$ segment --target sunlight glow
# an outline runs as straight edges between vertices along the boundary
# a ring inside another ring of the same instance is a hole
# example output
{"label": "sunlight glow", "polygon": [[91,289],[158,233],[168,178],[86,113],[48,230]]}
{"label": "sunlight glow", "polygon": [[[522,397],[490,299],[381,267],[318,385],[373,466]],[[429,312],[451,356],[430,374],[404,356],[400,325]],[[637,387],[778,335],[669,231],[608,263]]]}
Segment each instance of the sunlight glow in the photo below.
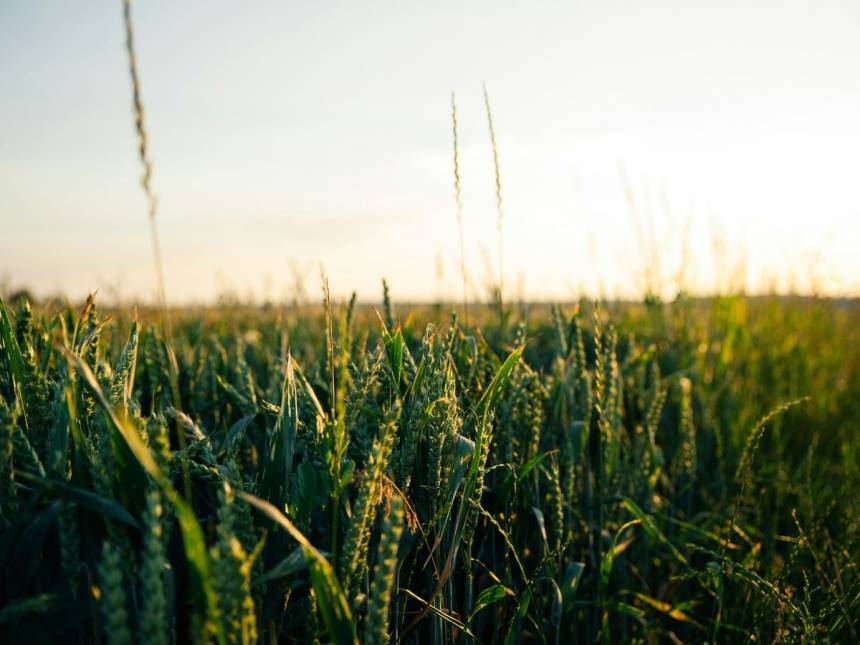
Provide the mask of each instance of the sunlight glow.
{"label": "sunlight glow", "polygon": [[[266,1],[247,11],[231,3],[138,4],[136,34],[161,220],[168,297],[172,302],[207,301],[226,291],[257,300],[289,298],[299,280],[316,300],[321,265],[338,297],[355,289],[363,299],[378,300],[385,276],[401,300],[460,299],[459,251],[452,180],[450,90],[457,91],[467,267],[472,298],[485,298],[497,275],[493,165],[480,86],[486,79],[493,105],[503,184],[506,297],[510,298],[640,297],[649,288],[670,297],[680,289],[700,294],[729,289],[845,295],[860,293],[860,207],[854,186],[860,147],[860,77],[854,68],[860,54],[860,12],[849,2],[711,3],[663,2],[631,13],[619,3],[406,6],[323,3],[311,10]],[[9,134],[0,139],[0,283],[78,298],[95,289],[124,300],[152,299],[155,286],[136,164],[118,3],[71,8],[67,3],[12,1],[0,8],[0,78],[5,89],[0,114]]]}

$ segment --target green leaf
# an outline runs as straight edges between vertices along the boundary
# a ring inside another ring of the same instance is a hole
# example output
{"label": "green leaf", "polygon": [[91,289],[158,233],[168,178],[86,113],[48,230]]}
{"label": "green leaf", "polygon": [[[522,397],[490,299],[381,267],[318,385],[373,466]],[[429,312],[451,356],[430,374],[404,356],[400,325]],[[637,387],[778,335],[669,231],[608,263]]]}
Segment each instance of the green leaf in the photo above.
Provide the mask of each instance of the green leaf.
{"label": "green leaf", "polygon": [[125,419],[121,419],[107,398],[90,368],[82,358],[64,348],[61,348],[67,360],[77,370],[96,397],[111,422],[109,425],[124,439],[129,449],[145,471],[158,482],[170,486],[138,432]]}
{"label": "green leaf", "polygon": [[601,563],[600,572],[600,593],[602,596],[608,586],[612,568],[617,551],[618,542],[623,533],[629,528],[642,522],[638,519],[634,519],[621,526],[614,536],[611,546],[604,555]]}
{"label": "green leaf", "polygon": [[219,621],[210,619],[218,615],[218,604],[213,584],[209,559],[202,530],[190,506],[180,498],[170,482],[161,471],[137,429],[133,427],[125,418],[121,418],[110,404],[89,367],[79,356],[63,349],[66,358],[78,371],[92,390],[101,405],[109,417],[114,432],[118,433],[125,445],[140,465],[160,486],[174,506],[180,527],[185,555],[191,580],[192,594],[200,625],[209,625],[219,643],[224,643],[224,637]]}
{"label": "green leaf", "polygon": [[547,457],[551,452],[543,452],[545,453],[540,453],[534,456],[521,466],[517,472],[517,480],[521,481],[527,477],[529,473]]}
{"label": "green leaf", "polygon": [[642,620],[646,615],[644,611],[631,605],[621,602],[611,601],[613,602],[605,602],[601,605],[610,611]]}
{"label": "green leaf", "polygon": [[536,519],[538,530],[545,553],[550,550],[547,533],[545,517],[541,509],[537,507],[532,507],[532,512]]}
{"label": "green leaf", "polygon": [[312,386],[302,371],[299,365],[295,361],[291,361],[292,366],[299,382],[313,404],[317,414],[320,418],[325,418],[326,414]]}
{"label": "green leaf", "polygon": [[466,625],[454,615],[429,603],[423,598],[419,596],[410,590],[404,588],[401,591],[408,596],[422,603],[426,609],[464,633],[471,638],[475,638]]}
{"label": "green leaf", "polygon": [[64,466],[68,453],[70,435],[74,435],[76,422],[72,415],[74,408],[67,405],[69,396],[73,396],[71,384],[67,383],[67,368],[65,368],[62,375],[62,379],[56,389],[54,400],[52,404],[53,418],[48,436],[46,462],[50,472],[59,472],[64,471]]}
{"label": "green leaf", "polygon": [[23,385],[24,381],[24,362],[3,300],[0,297],[0,339],[2,339],[3,351],[6,361],[7,367],[14,381],[14,386],[16,395],[21,404],[21,408],[23,412],[24,416],[25,425],[27,425],[27,414],[26,405],[20,389]]}
{"label": "green leaf", "polygon": [[383,342],[386,356],[389,368],[395,388],[399,393],[399,390],[403,375],[404,348],[405,342],[401,331],[398,327],[393,333],[384,328],[383,331]]}
{"label": "green leaf", "polygon": [[180,527],[184,551],[192,584],[192,594],[202,625],[208,624],[215,632],[215,636],[220,643],[224,643],[224,638],[219,621],[210,619],[218,615],[218,605],[213,583],[209,558],[202,530],[190,506],[175,493],[172,500]]}
{"label": "green leaf", "polygon": [[262,512],[283,528],[301,547],[310,570],[311,581],[315,590],[318,608],[328,629],[330,638],[338,645],[357,644],[356,629],[347,600],[329,562],[291,522],[275,507],[264,500],[243,492],[237,492],[238,496]]}
{"label": "green leaf", "polygon": [[622,506],[632,514],[636,519],[640,521],[643,528],[650,537],[666,547],[678,562],[685,565],[687,564],[687,560],[662,532],[650,516],[643,512],[642,510],[633,500],[622,496],[621,501]]}
{"label": "green leaf", "polygon": [[480,417],[493,407],[499,396],[504,385],[523,353],[525,345],[521,345],[509,355],[496,373],[493,379],[487,388],[483,393],[476,408]]}
{"label": "green leaf", "polygon": [[65,349],[61,348],[70,364],[78,371],[111,421],[107,425],[110,433],[112,453],[116,462],[114,471],[119,481],[121,494],[129,507],[143,508],[146,482],[143,470],[151,470],[143,462],[126,435],[132,436],[132,440],[139,444],[139,452],[151,461],[151,466],[155,471],[159,470],[136,429],[130,428],[124,418],[124,413],[118,413],[102,389],[87,363],[79,356]]}
{"label": "green leaf", "polygon": [[479,611],[489,605],[501,600],[507,595],[514,595],[504,584],[496,584],[485,589],[480,593],[475,601],[474,607],[469,619],[469,623]]}
{"label": "green leaf", "polygon": [[140,525],[119,502],[65,482],[40,477],[24,471],[17,471],[15,476],[21,478],[53,495],[88,509],[101,516],[106,516],[132,527],[139,529]]}
{"label": "green leaf", "polygon": [[[498,371],[479,401],[476,409],[478,413],[479,424],[469,466],[465,480],[463,494],[463,499],[467,500],[472,498],[476,487],[478,470],[483,444],[486,440],[486,429],[488,422],[488,413],[497,399],[502,387],[522,354],[524,346],[520,347],[510,354]],[[455,544],[459,539],[466,520],[466,510],[467,504],[461,504],[458,514],[454,532]]]}
{"label": "green leaf", "polygon": [[409,398],[421,388],[421,384],[425,377],[427,369],[425,357],[422,356],[421,360],[416,370],[415,375],[405,392],[404,398]]}
{"label": "green leaf", "polygon": [[282,508],[288,501],[290,479],[292,472],[296,431],[298,424],[298,412],[297,389],[292,357],[288,355],[286,367],[281,387],[280,405],[273,429],[269,434],[269,442],[267,448],[267,458],[264,462],[261,492],[269,499],[274,501]]}
{"label": "green leaf", "polygon": [[562,581],[561,588],[563,599],[564,612],[566,612],[572,609],[576,591],[583,572],[585,568],[585,564],[581,562],[572,562],[567,565]]}
{"label": "green leaf", "polygon": [[277,579],[289,576],[307,568],[307,562],[301,547],[297,548],[254,582],[257,584],[268,582]]}
{"label": "green leaf", "polygon": [[635,596],[641,601],[660,612],[680,622],[688,622],[694,624],[699,624],[682,611],[682,605],[675,606],[659,600],[640,592],[635,592]]}
{"label": "green leaf", "polygon": [[533,595],[530,587],[527,586],[518,596],[518,604],[516,613],[512,617],[505,635],[504,642],[505,645],[515,645],[518,641],[517,627],[527,614]]}
{"label": "green leaf", "polygon": [[257,416],[258,412],[253,412],[240,419],[229,428],[223,440],[221,448],[229,453],[233,453],[238,449],[238,445],[251,423]]}
{"label": "green leaf", "polygon": [[454,464],[448,484],[448,502],[449,506],[453,503],[456,492],[465,477],[467,468],[474,453],[475,442],[459,433],[455,436],[454,443]]}

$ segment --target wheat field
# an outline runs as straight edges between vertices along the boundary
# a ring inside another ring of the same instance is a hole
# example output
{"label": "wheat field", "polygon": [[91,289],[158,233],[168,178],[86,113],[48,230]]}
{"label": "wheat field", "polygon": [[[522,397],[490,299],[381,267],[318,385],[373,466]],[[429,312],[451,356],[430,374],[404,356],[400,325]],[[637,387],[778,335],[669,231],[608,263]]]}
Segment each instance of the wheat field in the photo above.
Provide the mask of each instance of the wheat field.
{"label": "wheat field", "polygon": [[387,291],[380,309],[348,302],[301,310],[245,308],[173,312],[174,330],[168,342],[154,313],[99,310],[92,298],[83,307],[32,308],[25,300],[0,308],[0,475],[0,626],[3,642],[365,642],[848,642],[856,640],[860,610],[857,447],[860,412],[860,309],[850,302],[732,297],[664,303],[509,307],[473,306],[470,326],[430,306],[396,311]]}
{"label": "wheat field", "polygon": [[[332,299],[325,276],[320,303],[170,307],[158,228],[160,221],[129,0],[122,1],[126,64],[131,86],[134,135],[155,270],[154,306],[105,306],[92,294],[83,303],[6,293],[0,300],[0,642],[125,644],[226,643],[458,643],[860,643],[860,300],[808,296],[745,296],[742,283],[709,298],[688,296],[684,275],[692,269],[692,252],[683,247],[676,298],[538,303],[513,300],[505,283],[505,212],[500,148],[486,84],[482,91],[492,160],[495,258],[487,255],[487,297],[481,302],[467,269],[457,99],[449,95],[458,271],[451,301],[397,307],[385,280],[379,303]],[[652,232],[639,240],[646,266],[643,294],[662,294],[663,254]]]}

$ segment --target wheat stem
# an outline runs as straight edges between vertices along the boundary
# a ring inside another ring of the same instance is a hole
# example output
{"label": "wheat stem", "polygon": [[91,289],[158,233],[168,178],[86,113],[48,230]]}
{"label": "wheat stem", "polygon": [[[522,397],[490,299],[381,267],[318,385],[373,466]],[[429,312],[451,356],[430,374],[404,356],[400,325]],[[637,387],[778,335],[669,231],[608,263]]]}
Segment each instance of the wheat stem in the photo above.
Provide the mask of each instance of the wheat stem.
{"label": "wheat stem", "polygon": [[497,215],[498,250],[498,273],[499,285],[498,302],[500,310],[503,302],[503,278],[504,274],[503,255],[503,208],[501,182],[499,159],[490,102],[485,82],[482,87],[488,123],[490,139],[492,149],[495,178],[495,191]]}
{"label": "wheat stem", "polygon": [[152,165],[148,151],[148,139],[145,127],[141,90],[134,44],[134,35],[131,14],[131,0],[123,0],[123,13],[126,36],[126,46],[132,91],[135,127],[138,141],[138,154],[143,168],[141,183],[147,202],[152,248],[157,280],[158,296],[165,333],[169,344],[172,336],[169,311],[167,307],[164,275],[157,216],[157,199],[152,188]]}
{"label": "wheat stem", "polygon": [[452,90],[451,96],[452,116],[453,150],[453,164],[456,213],[459,235],[460,267],[462,282],[462,292],[464,313],[467,327],[469,322],[468,309],[467,286],[467,280],[465,264],[464,233],[462,214],[462,207],[461,184],[459,165],[458,136],[458,127],[455,94]]}

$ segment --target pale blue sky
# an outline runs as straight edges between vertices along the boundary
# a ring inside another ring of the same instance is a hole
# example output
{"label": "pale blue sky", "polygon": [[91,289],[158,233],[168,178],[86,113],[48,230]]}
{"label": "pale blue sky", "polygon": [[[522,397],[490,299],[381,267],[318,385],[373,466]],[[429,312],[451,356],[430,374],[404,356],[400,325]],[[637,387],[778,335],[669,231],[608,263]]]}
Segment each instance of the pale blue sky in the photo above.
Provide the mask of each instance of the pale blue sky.
{"label": "pale blue sky", "polygon": [[[322,263],[336,293],[378,299],[380,277],[387,276],[399,298],[458,297],[457,236],[451,175],[450,90],[458,95],[467,262],[476,286],[495,265],[496,243],[492,164],[480,84],[486,80],[493,103],[505,198],[505,283],[536,298],[637,294],[642,288],[643,240],[654,239],[665,284],[673,286],[684,245],[688,250],[687,286],[703,292],[725,283],[727,268],[744,261],[748,288],[809,286],[810,276],[829,293],[860,293],[860,200],[856,188],[860,171],[860,5],[853,2],[626,2],[416,3],[159,2],[139,1],[134,6],[138,54],[160,215],[169,298],[175,302],[208,299],[227,287],[245,295],[282,297],[292,282],[290,263],[306,271],[309,291],[316,298]],[[120,3],[5,0],[0,6],[0,279],[44,293],[119,289],[124,298],[151,297],[154,283],[145,206],[139,187]],[[714,260],[714,238],[723,239],[725,251]],[[625,176],[636,207],[625,197]]]}

